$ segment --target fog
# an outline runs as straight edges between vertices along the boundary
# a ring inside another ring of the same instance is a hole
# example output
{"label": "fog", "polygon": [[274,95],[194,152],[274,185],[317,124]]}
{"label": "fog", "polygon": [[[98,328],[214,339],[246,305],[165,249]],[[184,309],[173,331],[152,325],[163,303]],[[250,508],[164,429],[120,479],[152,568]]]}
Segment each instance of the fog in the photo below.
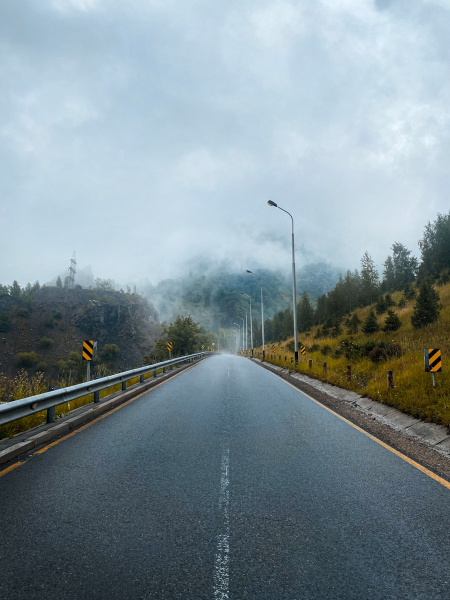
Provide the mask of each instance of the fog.
{"label": "fog", "polygon": [[219,3],[202,0],[23,0],[0,3],[0,253],[0,283],[46,282],[67,271],[74,250],[81,270],[124,284],[145,280],[153,282],[181,275],[205,257],[236,270],[270,268],[288,272],[291,264],[291,222],[288,215],[266,204],[270,198],[292,214],[295,224],[296,260],[298,265],[324,260],[344,270],[358,268],[361,256],[367,250],[381,270],[393,242],[402,242],[416,255],[425,224],[449,209],[450,6],[445,0],[243,0]]}

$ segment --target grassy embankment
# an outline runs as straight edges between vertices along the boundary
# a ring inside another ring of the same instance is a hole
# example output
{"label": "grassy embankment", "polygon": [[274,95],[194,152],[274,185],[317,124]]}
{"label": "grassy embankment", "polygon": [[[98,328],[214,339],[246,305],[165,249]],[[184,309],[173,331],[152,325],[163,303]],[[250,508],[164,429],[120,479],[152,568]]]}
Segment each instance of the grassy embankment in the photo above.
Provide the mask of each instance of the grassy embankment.
{"label": "grassy embankment", "polygon": [[[15,400],[46,392],[48,391],[48,383],[44,381],[42,372],[30,377],[24,370],[19,375],[12,380],[0,376],[0,395],[8,395]],[[7,437],[11,437],[21,432],[26,431],[40,425],[46,421],[46,411],[41,411],[31,416],[23,418],[0,427],[0,439]],[[59,419],[69,412],[93,402],[93,393],[60,405],[55,410],[55,420]],[[112,394],[121,390],[121,384],[117,384],[106,389],[100,391],[100,398],[104,398]],[[139,382],[138,376],[127,381],[127,388]],[[144,379],[153,378],[153,372],[145,374]],[[65,387],[65,383],[60,380],[59,387]],[[156,373],[161,373],[163,369],[158,369]]]}
{"label": "grassy embankment", "polygon": [[[410,323],[415,301],[410,301],[405,308],[394,308],[403,325],[397,331],[386,333],[382,331],[369,335],[363,333],[360,326],[358,334],[348,335],[344,324],[340,325],[344,333],[336,337],[316,338],[318,327],[314,327],[308,334],[299,334],[299,338],[307,350],[306,355],[300,357],[298,371],[317,379],[348,389],[397,408],[417,418],[449,426],[450,423],[450,284],[438,288],[440,302],[443,307],[438,321],[422,329],[414,329]],[[293,352],[288,349],[293,347],[293,338],[287,341],[266,344],[266,359],[279,365],[292,369]],[[436,374],[437,386],[433,388],[431,374],[424,371],[424,348],[440,348],[442,353],[442,372]],[[401,347],[401,357],[389,356],[373,363],[362,350],[370,342],[387,349]],[[372,307],[354,310],[363,324]],[[393,370],[394,389],[387,391],[387,370]],[[402,296],[401,292],[392,294],[393,301],[398,302]],[[384,324],[386,314],[377,317],[381,329]],[[347,381],[347,365],[351,365],[351,380]],[[258,348],[258,355],[262,356],[262,349]],[[326,361],[326,375],[323,366]],[[272,354],[273,346],[277,351]]]}

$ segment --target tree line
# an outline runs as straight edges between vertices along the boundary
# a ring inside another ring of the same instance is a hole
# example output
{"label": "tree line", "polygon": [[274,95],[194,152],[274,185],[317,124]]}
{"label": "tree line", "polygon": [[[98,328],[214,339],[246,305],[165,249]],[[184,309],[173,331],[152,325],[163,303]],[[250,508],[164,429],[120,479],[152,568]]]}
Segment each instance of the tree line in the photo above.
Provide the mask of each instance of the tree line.
{"label": "tree line", "polygon": [[[419,328],[437,320],[440,310],[439,297],[434,285],[443,285],[450,281],[450,212],[444,215],[438,214],[436,219],[426,225],[422,239],[418,242],[421,256],[420,262],[402,243],[396,242],[391,246],[391,254],[384,260],[382,279],[368,251],[364,253],[361,259],[361,269],[352,271],[348,270],[345,275],[341,274],[334,288],[319,297],[314,305],[307,293],[303,293],[297,305],[297,320],[299,333],[308,331],[314,326],[320,325],[318,336],[336,336],[342,333],[342,319],[356,309],[375,304],[374,310],[369,314],[368,322],[361,324],[356,314],[345,322],[349,333],[356,333],[361,325],[364,333],[372,333],[379,328],[375,314],[387,313],[384,330],[392,331],[400,326],[400,321],[393,310],[394,304],[390,293],[397,291],[403,291],[400,307],[405,306],[407,301],[417,298],[411,321],[414,327]],[[265,319],[265,342],[280,341],[292,336],[293,326],[293,316],[291,308],[278,312],[270,319]],[[255,346],[262,343],[261,328],[255,320],[254,325]]]}

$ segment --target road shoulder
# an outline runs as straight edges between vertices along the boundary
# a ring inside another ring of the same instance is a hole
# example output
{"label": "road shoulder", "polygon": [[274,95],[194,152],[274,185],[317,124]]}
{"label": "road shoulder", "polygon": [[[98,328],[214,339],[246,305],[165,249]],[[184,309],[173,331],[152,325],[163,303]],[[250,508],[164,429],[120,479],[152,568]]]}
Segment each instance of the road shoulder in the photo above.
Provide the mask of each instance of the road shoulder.
{"label": "road shoulder", "polygon": [[300,373],[291,373],[286,369],[253,358],[252,361],[269,370],[312,398],[377,438],[450,482],[450,435],[449,428],[421,421],[403,413],[394,408],[347,390],[318,381]]}

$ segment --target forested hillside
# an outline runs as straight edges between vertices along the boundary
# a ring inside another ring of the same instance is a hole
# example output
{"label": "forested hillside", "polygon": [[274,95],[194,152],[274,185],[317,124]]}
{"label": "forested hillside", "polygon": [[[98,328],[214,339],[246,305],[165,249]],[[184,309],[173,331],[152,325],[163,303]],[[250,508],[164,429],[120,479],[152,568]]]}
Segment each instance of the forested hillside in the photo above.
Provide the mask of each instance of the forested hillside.
{"label": "forested hillside", "polygon": [[[223,269],[216,269],[204,261],[200,271],[190,272],[185,278],[164,280],[155,286],[149,284],[140,286],[142,293],[157,307],[161,321],[172,321],[179,314],[190,315],[205,328],[216,333],[221,329],[231,329],[238,315],[245,316],[244,308],[248,310],[250,297],[252,304],[252,314],[255,321],[255,327],[260,324],[261,304],[261,284],[263,288],[264,315],[271,317],[278,311],[283,310],[292,304],[292,281],[290,272],[285,275],[267,270],[260,270],[251,275],[243,269],[241,273],[233,273]],[[331,290],[338,280],[339,270],[326,263],[315,263],[300,268],[297,272],[298,289],[305,292],[314,301],[323,294]]]}
{"label": "forested hillside", "polygon": [[[373,304],[375,312],[382,314],[389,310],[393,311],[396,305],[392,300],[391,293],[398,291],[403,292],[398,308],[404,308],[407,302],[415,298],[421,286],[426,285],[429,299],[422,311],[422,315],[416,318],[417,327],[436,321],[439,314],[439,301],[433,298],[432,285],[442,286],[450,281],[450,212],[446,215],[438,215],[434,222],[429,222],[425,227],[423,237],[418,243],[421,255],[421,261],[412,255],[412,251],[399,242],[394,242],[383,266],[383,272],[381,277],[370,255],[365,251],[360,261],[361,269],[347,272],[340,276],[334,287],[314,300],[306,293],[302,294],[297,304],[298,333],[306,332],[316,325],[322,325],[318,335],[339,335],[348,323],[348,317],[355,309],[365,307]],[[293,317],[291,307],[277,313],[265,323],[266,341],[281,341],[293,334]],[[350,319],[354,327],[358,326],[353,315]]]}

